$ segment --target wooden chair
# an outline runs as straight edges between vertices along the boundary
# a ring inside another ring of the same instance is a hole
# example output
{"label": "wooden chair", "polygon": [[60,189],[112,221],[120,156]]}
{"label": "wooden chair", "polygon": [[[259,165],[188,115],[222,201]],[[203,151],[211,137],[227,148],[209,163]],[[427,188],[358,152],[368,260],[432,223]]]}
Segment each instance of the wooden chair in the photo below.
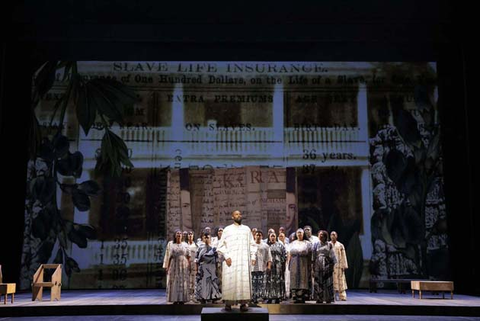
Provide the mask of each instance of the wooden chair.
{"label": "wooden chair", "polygon": [[8,293],[9,294],[11,294],[11,302],[13,305],[14,301],[14,297],[16,290],[16,283],[3,283],[3,281],[2,268],[0,264],[0,299],[1,301],[1,296],[4,295],[4,304],[8,303],[7,302]]}
{"label": "wooden chair", "polygon": [[[41,264],[34,275],[33,279],[32,288],[32,301],[38,300],[42,301],[43,288],[45,287],[51,289],[51,296],[50,301],[57,300],[59,301],[61,297],[61,286],[62,268],[62,264]],[[45,269],[55,269],[52,275],[50,282],[44,282],[44,273]]]}

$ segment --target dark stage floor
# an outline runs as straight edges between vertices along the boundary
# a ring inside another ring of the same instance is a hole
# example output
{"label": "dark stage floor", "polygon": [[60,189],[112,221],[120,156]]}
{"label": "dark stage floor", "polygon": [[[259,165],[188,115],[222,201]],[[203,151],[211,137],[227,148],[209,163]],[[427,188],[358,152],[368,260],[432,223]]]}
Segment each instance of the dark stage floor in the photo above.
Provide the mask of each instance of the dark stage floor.
{"label": "dark stage floor", "polygon": [[[49,292],[44,293],[44,302],[31,302],[31,293],[17,293],[14,305],[9,300],[5,306],[2,301],[0,305],[0,321],[8,317],[20,317],[31,320],[36,319],[51,320],[53,315],[59,320],[126,320],[134,318],[140,320],[190,320],[200,320],[202,305],[194,303],[190,303],[180,306],[166,303],[164,290],[63,290],[61,301],[49,302],[50,296]],[[454,299],[450,301],[450,295],[446,294],[443,300],[441,294],[436,295],[426,292],[422,300],[418,299],[418,293],[414,299],[410,294],[400,294],[395,291],[380,290],[376,293],[370,293],[366,290],[349,290],[348,295],[348,301],[341,301],[330,304],[317,304],[312,301],[304,304],[294,304],[287,302],[280,304],[259,304],[269,310],[271,320],[284,320],[293,321],[305,318],[304,314],[309,314],[308,320],[317,320],[418,320],[418,316],[422,316],[420,320],[454,320],[480,320],[480,301],[480,297],[455,294]]]}

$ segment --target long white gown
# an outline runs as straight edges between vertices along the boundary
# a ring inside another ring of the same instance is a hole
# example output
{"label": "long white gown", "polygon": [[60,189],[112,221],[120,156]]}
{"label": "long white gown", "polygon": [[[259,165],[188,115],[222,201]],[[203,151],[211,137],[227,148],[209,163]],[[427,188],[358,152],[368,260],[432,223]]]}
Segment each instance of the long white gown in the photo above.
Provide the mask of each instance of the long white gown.
{"label": "long white gown", "polygon": [[[224,257],[222,273],[222,299],[226,301],[245,301],[251,299],[251,260],[255,259],[256,252],[257,248],[254,241],[250,228],[245,225],[239,225],[233,224],[228,226],[224,229],[222,237],[219,241],[217,251],[221,253]],[[230,267],[225,263],[231,257],[232,263]]]}

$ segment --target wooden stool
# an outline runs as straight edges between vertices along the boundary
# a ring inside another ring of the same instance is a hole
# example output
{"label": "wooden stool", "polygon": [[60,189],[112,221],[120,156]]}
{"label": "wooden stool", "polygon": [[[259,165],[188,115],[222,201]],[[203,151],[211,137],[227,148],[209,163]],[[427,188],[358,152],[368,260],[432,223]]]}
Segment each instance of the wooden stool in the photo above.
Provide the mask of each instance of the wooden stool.
{"label": "wooden stool", "polygon": [[4,304],[7,304],[7,300],[8,294],[11,294],[11,302],[13,305],[14,301],[14,297],[16,290],[16,283],[0,283],[0,299],[1,301],[1,296],[4,295]]}
{"label": "wooden stool", "polygon": [[1,301],[1,296],[4,295],[4,304],[8,303],[7,302],[8,293],[9,294],[11,294],[11,303],[14,303],[14,295],[16,291],[16,283],[3,283],[2,267],[0,264],[0,299]]}
{"label": "wooden stool", "polygon": [[437,292],[442,291],[442,297],[444,300],[445,296],[445,291],[449,291],[451,294],[451,298],[453,301],[453,297],[454,283],[451,281],[412,281],[411,283],[412,297],[415,297],[415,290],[419,290],[419,299],[422,299],[422,291],[430,291]]}
{"label": "wooden stool", "polygon": [[[43,288],[47,287],[51,289],[51,296],[50,301],[57,300],[59,301],[61,296],[61,288],[62,264],[41,264],[34,275],[33,279],[32,288],[32,301],[38,300],[42,301]],[[50,282],[44,282],[44,269],[55,269]]]}

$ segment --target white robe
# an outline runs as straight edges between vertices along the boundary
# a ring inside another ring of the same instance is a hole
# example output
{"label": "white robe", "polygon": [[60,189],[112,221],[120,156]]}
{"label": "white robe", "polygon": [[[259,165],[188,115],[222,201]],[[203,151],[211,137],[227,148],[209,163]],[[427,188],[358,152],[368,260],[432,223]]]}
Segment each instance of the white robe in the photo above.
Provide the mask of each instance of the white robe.
{"label": "white robe", "polygon": [[222,280],[222,299],[226,301],[240,301],[251,300],[251,260],[255,260],[256,252],[257,248],[254,241],[250,228],[245,225],[237,225],[233,224],[226,227],[223,232],[222,237],[219,241],[217,251],[223,255],[225,260],[230,259],[233,261],[230,267],[223,261]]}
{"label": "white robe", "polygon": [[334,290],[339,292],[343,295],[345,295],[344,291],[348,288],[347,284],[344,269],[348,269],[348,265],[345,248],[343,244],[337,241],[334,245],[331,241],[334,246],[334,250],[337,258],[337,262],[334,267],[333,280]]}

